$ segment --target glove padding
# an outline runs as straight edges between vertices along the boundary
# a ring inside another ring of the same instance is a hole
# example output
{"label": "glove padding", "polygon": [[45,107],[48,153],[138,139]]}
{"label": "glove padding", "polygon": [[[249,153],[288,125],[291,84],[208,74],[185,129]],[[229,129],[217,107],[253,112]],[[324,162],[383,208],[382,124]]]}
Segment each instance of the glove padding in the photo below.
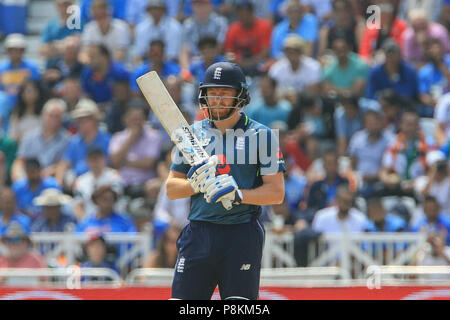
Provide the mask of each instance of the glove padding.
{"label": "glove padding", "polygon": [[202,162],[191,167],[187,174],[187,178],[189,182],[195,193],[205,192],[206,188],[210,184],[207,182],[211,182],[215,176],[216,167],[218,163],[218,159],[216,155],[212,155],[209,159]]}
{"label": "glove padding", "polygon": [[[227,210],[231,209],[230,205],[240,203],[235,201],[236,197],[236,192],[238,192],[238,186],[234,178],[227,174],[223,174],[215,177],[213,183],[209,183],[209,185],[205,190],[204,197],[207,203],[211,203],[222,202]],[[241,197],[238,193],[239,197],[238,197],[240,201]]]}

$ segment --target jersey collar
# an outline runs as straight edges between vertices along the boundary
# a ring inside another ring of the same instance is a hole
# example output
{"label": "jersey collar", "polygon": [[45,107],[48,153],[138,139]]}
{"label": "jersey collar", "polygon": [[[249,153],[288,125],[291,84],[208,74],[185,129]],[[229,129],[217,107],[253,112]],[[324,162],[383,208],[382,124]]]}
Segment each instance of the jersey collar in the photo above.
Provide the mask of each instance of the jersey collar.
{"label": "jersey collar", "polygon": [[[241,115],[240,118],[233,128],[231,128],[232,130],[241,129],[246,130],[248,126],[249,122],[249,118],[248,117],[245,113],[241,111],[240,114]],[[214,122],[208,119],[207,122],[207,126],[210,128],[216,128]]]}

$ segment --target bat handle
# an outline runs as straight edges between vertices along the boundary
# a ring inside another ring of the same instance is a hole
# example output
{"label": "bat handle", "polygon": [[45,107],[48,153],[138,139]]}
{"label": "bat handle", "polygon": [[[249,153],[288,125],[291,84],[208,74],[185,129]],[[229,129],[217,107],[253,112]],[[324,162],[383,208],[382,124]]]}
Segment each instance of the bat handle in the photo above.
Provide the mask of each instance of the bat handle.
{"label": "bat handle", "polygon": [[221,201],[223,205],[226,210],[230,210],[233,207],[232,202],[232,201],[228,199],[224,199]]}

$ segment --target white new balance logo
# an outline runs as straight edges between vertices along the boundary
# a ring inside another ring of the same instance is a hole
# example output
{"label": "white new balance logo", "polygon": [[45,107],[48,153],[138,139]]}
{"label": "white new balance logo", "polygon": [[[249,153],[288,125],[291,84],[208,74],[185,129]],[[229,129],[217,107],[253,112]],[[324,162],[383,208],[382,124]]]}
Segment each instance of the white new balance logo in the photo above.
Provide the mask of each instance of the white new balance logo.
{"label": "white new balance logo", "polygon": [[242,271],[248,271],[250,269],[251,265],[252,264],[243,264],[240,269]]}
{"label": "white new balance logo", "polygon": [[216,80],[220,80],[221,78],[221,73],[222,69],[221,67],[217,67],[214,72],[214,74],[213,78]]}
{"label": "white new balance logo", "polygon": [[182,273],[183,273],[184,269],[185,258],[183,257],[181,257],[178,262],[177,267],[177,272]]}

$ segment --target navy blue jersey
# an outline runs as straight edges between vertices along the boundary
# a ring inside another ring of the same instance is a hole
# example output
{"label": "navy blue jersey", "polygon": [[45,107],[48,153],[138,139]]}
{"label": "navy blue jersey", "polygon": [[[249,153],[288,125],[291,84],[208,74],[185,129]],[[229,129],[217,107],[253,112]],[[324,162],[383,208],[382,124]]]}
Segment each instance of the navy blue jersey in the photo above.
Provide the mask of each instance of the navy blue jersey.
{"label": "navy blue jersey", "polygon": [[[206,119],[195,123],[191,126],[205,149],[209,155],[217,155],[219,159],[216,174],[228,174],[234,177],[239,189],[253,189],[263,185],[262,176],[274,174],[281,171],[285,171],[284,159],[279,147],[278,136],[267,127],[249,118],[243,113],[235,127],[223,134],[218,131],[212,122]],[[259,206],[246,204],[235,205],[231,210],[226,210],[221,203],[207,203],[204,198],[202,192],[191,196],[191,203],[189,221],[203,221],[221,224],[236,224],[249,222],[254,214],[259,211]],[[187,174],[191,166],[184,161],[181,152],[177,152],[174,160],[170,169],[179,172]]]}

